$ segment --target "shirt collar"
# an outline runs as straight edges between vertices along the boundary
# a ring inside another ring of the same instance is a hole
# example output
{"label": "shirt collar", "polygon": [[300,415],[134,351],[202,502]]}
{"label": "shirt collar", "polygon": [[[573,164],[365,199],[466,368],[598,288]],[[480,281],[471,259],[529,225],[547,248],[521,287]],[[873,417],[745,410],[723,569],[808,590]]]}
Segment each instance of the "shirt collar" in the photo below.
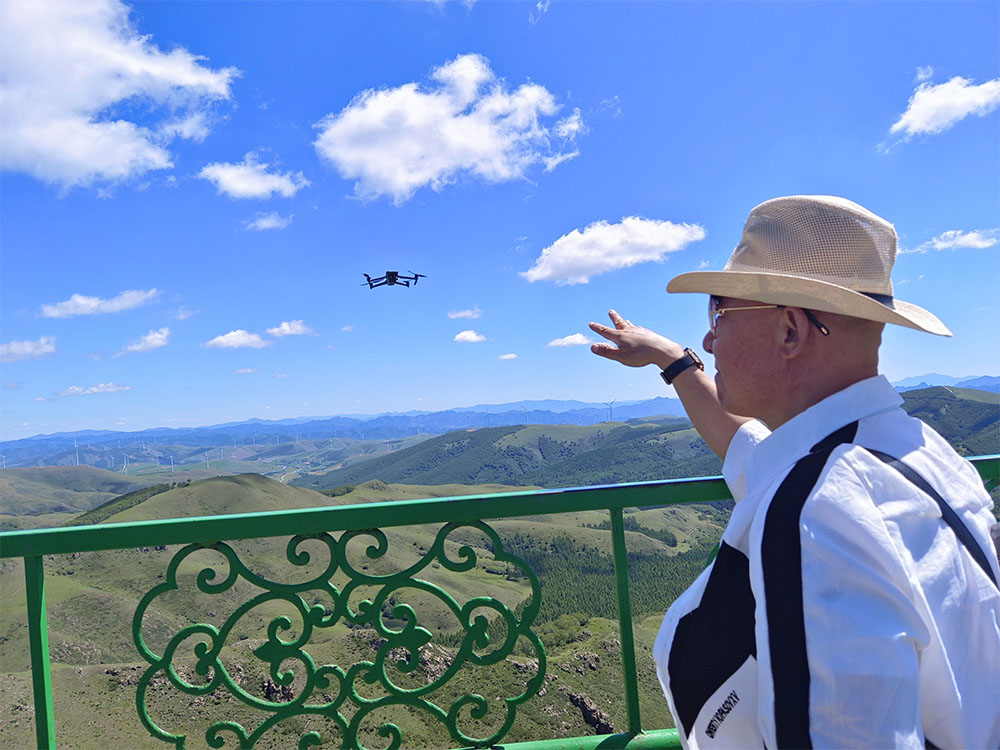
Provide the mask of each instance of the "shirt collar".
{"label": "shirt collar", "polygon": [[748,491],[752,492],[764,483],[770,484],[774,475],[784,470],[808,452],[812,446],[834,431],[852,422],[877,413],[899,407],[904,401],[884,376],[876,376],[855,383],[813,405],[776,429],[752,451],[747,464]]}

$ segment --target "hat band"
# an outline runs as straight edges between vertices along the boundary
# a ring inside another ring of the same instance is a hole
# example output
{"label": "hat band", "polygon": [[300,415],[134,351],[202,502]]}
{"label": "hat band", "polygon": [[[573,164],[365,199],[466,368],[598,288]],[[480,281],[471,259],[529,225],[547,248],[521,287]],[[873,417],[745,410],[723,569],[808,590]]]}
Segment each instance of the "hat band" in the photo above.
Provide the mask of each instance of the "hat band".
{"label": "hat band", "polygon": [[891,295],[886,295],[875,293],[858,292],[861,294],[891,309],[894,309],[894,297]]}

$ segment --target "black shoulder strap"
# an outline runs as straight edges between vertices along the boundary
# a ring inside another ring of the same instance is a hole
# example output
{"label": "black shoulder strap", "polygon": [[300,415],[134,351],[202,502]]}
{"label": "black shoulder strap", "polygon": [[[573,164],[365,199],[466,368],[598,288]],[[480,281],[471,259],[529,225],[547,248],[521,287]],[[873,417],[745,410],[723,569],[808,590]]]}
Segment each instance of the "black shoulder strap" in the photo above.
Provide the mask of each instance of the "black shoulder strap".
{"label": "black shoulder strap", "polygon": [[885,453],[869,448],[867,450],[882,461],[895,469],[914,485],[935,500],[941,512],[943,520],[952,530],[961,544],[965,546],[973,558],[985,572],[996,587],[998,584],[985,553],[966,526],[951,507],[931,485],[919,474],[900,460]]}

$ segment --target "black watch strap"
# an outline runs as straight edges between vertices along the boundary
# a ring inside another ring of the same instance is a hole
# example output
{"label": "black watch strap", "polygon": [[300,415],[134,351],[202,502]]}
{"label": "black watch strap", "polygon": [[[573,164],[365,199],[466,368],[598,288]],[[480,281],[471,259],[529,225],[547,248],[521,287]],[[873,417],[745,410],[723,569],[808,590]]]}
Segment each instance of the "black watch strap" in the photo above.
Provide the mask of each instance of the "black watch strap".
{"label": "black watch strap", "polygon": [[662,378],[667,385],[672,385],[673,380],[680,374],[692,366],[704,371],[704,365],[702,361],[694,351],[689,348],[685,348],[683,356],[672,363],[666,368],[662,370],[660,374]]}

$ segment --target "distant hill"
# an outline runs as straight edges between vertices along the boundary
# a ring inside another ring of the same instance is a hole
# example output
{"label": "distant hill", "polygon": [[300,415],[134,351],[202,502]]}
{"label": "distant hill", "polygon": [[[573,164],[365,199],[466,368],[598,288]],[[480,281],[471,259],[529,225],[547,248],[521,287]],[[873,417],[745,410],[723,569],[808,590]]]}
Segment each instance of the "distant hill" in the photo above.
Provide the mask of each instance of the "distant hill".
{"label": "distant hill", "polygon": [[628,424],[609,422],[591,426],[539,425],[488,428],[454,432],[424,441],[412,447],[323,474],[299,477],[293,483],[315,489],[323,489],[375,479],[395,483],[431,484],[496,482],[504,484],[555,487],[604,484],[719,473],[721,464],[694,431],[687,419],[670,418],[657,421],[638,420]]}
{"label": "distant hill", "polygon": [[904,408],[910,415],[921,419],[933,427],[963,455],[987,455],[1000,453],[1000,395],[980,390],[955,388],[940,386],[902,393]]}
{"label": "distant hill", "polygon": [[[501,427],[451,432],[389,454],[384,454],[334,471],[298,477],[292,483],[319,490],[371,480],[420,484],[497,482],[507,484],[549,487],[578,486],[720,474],[722,466],[686,420],[665,418],[658,420],[634,420],[626,424],[608,422],[591,426],[547,426]],[[904,409],[934,427],[964,455],[1000,453],[1000,395],[980,390],[940,387],[904,392]]]}
{"label": "distant hill", "polygon": [[893,383],[897,391],[901,393],[913,390],[924,389],[937,386],[941,386],[976,389],[994,392],[1000,392],[1000,376],[969,376],[961,377],[949,376],[932,373],[926,375],[910,377]]}
{"label": "distant hill", "polygon": [[143,488],[149,484],[121,474],[88,466],[46,466],[26,468],[10,468],[0,472],[0,514],[13,515],[36,515],[44,513],[63,512],[77,513],[89,510],[117,496]]}

